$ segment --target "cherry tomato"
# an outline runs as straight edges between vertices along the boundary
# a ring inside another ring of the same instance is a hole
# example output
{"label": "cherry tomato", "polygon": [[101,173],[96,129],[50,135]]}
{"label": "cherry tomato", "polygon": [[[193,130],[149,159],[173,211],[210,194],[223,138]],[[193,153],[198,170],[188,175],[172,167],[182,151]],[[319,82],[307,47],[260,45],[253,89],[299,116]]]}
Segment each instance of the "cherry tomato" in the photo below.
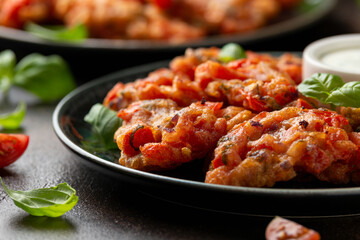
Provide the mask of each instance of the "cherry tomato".
{"label": "cherry tomato", "polygon": [[32,1],[28,0],[16,0],[14,1],[5,1],[2,7],[2,14],[0,17],[0,24],[11,27],[18,28],[22,26],[23,24],[22,20],[19,19],[19,12],[21,8],[27,5]]}
{"label": "cherry tomato", "polygon": [[267,228],[266,231],[266,240],[320,240],[320,234],[315,231],[307,228],[295,222],[279,217],[275,217],[270,223]]}
{"label": "cherry tomato", "polygon": [[0,133],[0,168],[2,168],[9,165],[18,159],[25,151],[28,145],[29,141],[29,136],[22,134],[8,134]]}

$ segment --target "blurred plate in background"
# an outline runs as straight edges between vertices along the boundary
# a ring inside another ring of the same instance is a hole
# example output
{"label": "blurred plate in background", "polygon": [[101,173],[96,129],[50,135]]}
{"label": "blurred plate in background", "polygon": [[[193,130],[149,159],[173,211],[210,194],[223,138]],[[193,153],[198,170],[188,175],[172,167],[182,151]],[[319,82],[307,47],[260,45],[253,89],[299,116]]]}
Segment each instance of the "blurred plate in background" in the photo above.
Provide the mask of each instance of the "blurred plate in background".
{"label": "blurred plate in background", "polygon": [[141,40],[120,40],[98,39],[89,39],[82,43],[75,44],[67,43],[53,42],[40,39],[24,31],[0,26],[0,50],[9,48],[14,50],[19,58],[33,52],[38,52],[46,55],[53,54],[58,54],[62,56],[67,60],[77,79],[78,83],[82,83],[110,72],[143,63],[167,59],[183,54],[184,50],[189,47],[221,46],[229,42],[236,42],[242,44],[245,48],[249,45],[260,43],[272,38],[279,37],[292,32],[297,31],[318,21],[329,13],[336,4],[337,0],[304,0],[306,3],[295,9],[280,16],[274,21],[268,25],[248,33],[239,34],[210,36],[198,41],[192,41],[180,44],[173,44],[160,42]]}

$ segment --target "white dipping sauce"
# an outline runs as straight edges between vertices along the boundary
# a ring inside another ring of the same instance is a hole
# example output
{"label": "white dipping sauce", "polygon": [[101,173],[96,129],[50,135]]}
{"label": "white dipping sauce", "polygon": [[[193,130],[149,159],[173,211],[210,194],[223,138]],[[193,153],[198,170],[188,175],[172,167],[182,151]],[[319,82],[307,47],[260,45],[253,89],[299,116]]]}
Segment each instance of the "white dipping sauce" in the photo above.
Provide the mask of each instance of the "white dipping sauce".
{"label": "white dipping sauce", "polygon": [[335,68],[355,73],[360,73],[360,48],[355,48],[353,49],[344,49],[332,52],[330,52],[324,55],[321,60],[323,63]]}

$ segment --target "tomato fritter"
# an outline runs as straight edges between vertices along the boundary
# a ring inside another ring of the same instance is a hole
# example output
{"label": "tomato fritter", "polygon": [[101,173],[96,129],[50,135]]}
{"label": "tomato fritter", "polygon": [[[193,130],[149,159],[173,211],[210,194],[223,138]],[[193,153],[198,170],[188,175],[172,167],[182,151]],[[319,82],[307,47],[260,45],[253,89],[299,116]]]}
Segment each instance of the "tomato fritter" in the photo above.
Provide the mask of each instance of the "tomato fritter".
{"label": "tomato fritter", "polygon": [[171,8],[169,10],[169,14],[176,16],[188,22],[192,22],[204,27],[208,33],[223,33],[225,34],[247,32],[265,25],[270,20],[277,16],[281,11],[281,6],[278,0],[269,0],[265,1],[261,0],[185,0],[181,1],[175,1]]}
{"label": "tomato fritter", "polygon": [[226,134],[227,130],[227,120],[232,120],[236,122],[241,122],[252,117],[252,113],[241,108],[221,109],[223,103],[207,102],[204,101],[191,104],[189,107],[179,108],[174,101],[170,100],[156,99],[158,100],[148,100],[136,102],[132,104],[127,108],[119,111],[118,116],[124,120],[123,125],[115,134],[115,138],[121,153],[119,163],[124,166],[146,171],[152,171],[172,169],[186,162],[203,158],[214,149],[219,138]]}
{"label": "tomato fritter", "polygon": [[360,108],[345,107],[341,107],[339,112],[345,117],[349,120],[350,125],[356,130],[360,130]]}
{"label": "tomato fritter", "polygon": [[301,59],[291,54],[285,54],[279,57],[275,57],[265,54],[258,54],[248,51],[246,58],[224,63],[218,61],[220,49],[214,47],[210,48],[187,49],[184,56],[180,56],[173,59],[170,63],[170,68],[162,68],[151,73],[145,78],[127,84],[119,83],[108,93],[103,103],[111,109],[118,110],[125,108],[134,101],[154,99],[158,98],[174,100],[178,105],[183,107],[188,106],[192,103],[205,98],[210,101],[220,101],[227,105],[232,105],[246,108],[255,112],[268,111],[279,109],[297,98],[298,94],[294,80],[301,79]]}
{"label": "tomato fritter", "polygon": [[276,110],[280,108],[294,100],[298,97],[298,92],[295,83],[289,76],[273,68],[271,64],[264,61],[254,61],[250,58],[238,60],[233,61],[226,65],[213,61],[208,61],[198,66],[195,72],[195,80],[205,92],[210,101],[222,101],[230,105],[241,106],[256,112]]}
{"label": "tomato fritter", "polygon": [[71,1],[67,0],[54,0],[55,11],[60,19],[68,26],[73,26],[80,23],[85,24],[89,30],[91,36],[97,38],[122,39],[143,39],[166,40],[172,42],[182,42],[191,39],[197,39],[206,35],[205,31],[200,27],[192,25],[180,19],[168,16],[167,12],[151,2],[147,3],[141,0],[101,0],[75,0]]}
{"label": "tomato fritter", "polygon": [[212,47],[212,48],[187,49],[184,56],[180,56],[173,59],[170,63],[170,69],[164,68],[156,70],[150,73],[146,78],[137,80],[126,84],[120,82],[114,86],[104,99],[103,104],[108,107],[114,110],[119,110],[125,108],[133,102],[141,100],[147,100],[160,98],[163,99],[172,99],[179,105],[183,107],[188,106],[192,103],[200,100],[206,95],[199,86],[197,82],[194,82],[194,71],[198,65],[210,59],[217,59],[219,52],[219,48]]}
{"label": "tomato fritter", "polygon": [[198,84],[185,75],[175,73],[168,69],[163,68],[150,73],[146,78],[137,80],[126,84],[120,82],[115,85],[111,91],[109,92],[104,100],[104,105],[112,109],[117,110],[125,108],[135,101],[157,99],[170,99],[174,101],[179,105],[183,107],[187,106],[194,102],[199,101],[205,96],[203,91],[199,88]]}
{"label": "tomato fritter", "polygon": [[353,132],[347,119],[335,112],[329,110],[311,109],[305,109],[293,107],[288,107],[279,111],[267,112],[262,112],[250,120],[235,126],[228,134],[221,138],[215,151],[215,155],[205,179],[206,183],[259,187],[271,187],[277,182],[291,180],[299,174],[311,174],[320,180],[336,184],[346,184],[352,182],[359,184],[360,155],[360,134]]}

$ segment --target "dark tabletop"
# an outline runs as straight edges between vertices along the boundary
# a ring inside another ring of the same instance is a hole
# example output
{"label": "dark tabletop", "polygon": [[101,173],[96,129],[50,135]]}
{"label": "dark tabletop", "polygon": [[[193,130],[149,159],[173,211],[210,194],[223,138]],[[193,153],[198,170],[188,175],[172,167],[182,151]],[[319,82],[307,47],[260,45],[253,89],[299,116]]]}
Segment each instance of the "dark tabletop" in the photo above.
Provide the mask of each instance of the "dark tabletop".
{"label": "dark tabletop", "polygon": [[[11,102],[15,104],[20,98],[28,101],[28,112],[21,131],[30,136],[30,143],[26,152],[18,161],[10,166],[0,170],[0,175],[8,186],[13,189],[22,190],[54,186],[65,181],[76,189],[79,197],[79,202],[73,209],[60,218],[33,217],[15,206],[1,188],[0,191],[0,239],[250,239],[264,239],[265,228],[272,218],[252,217],[219,213],[196,209],[158,200],[138,192],[135,187],[97,171],[85,164],[74,156],[57,138],[52,128],[52,112],[57,104],[41,104],[15,90],[10,93]],[[317,39],[331,35],[360,32],[360,9],[356,4],[356,0],[340,0],[334,10],[323,20],[307,28],[290,34],[281,38],[272,39],[249,47],[253,50],[262,51],[301,51],[309,43]],[[360,216],[317,218],[301,218],[296,221],[316,230],[320,233],[323,239],[360,239]],[[7,45],[0,45],[5,49]]]}

